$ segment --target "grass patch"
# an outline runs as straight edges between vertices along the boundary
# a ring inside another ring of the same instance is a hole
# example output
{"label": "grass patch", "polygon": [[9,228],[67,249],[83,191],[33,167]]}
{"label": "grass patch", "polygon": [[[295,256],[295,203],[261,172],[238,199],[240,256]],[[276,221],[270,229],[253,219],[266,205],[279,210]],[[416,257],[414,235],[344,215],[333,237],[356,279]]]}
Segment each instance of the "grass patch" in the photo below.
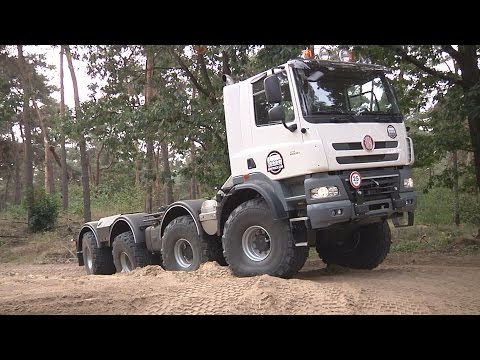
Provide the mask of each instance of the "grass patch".
{"label": "grass patch", "polygon": [[2,231],[2,235],[0,249],[0,262],[33,263],[69,262],[76,260],[75,251],[76,253],[75,244],[71,240],[76,237],[81,225],[81,219],[77,218],[73,218],[67,214],[61,212],[56,226],[52,230],[35,233],[28,232],[26,221],[20,221],[17,219],[8,221],[8,215],[4,213],[0,213],[0,218],[4,219],[0,224]]}
{"label": "grass patch", "polygon": [[[446,252],[451,251],[453,247],[461,247],[464,239],[474,239],[479,228],[471,224],[462,224],[458,227],[454,225],[415,225],[411,227],[401,228],[395,228],[390,224],[392,235],[392,241],[391,252],[410,252],[422,250],[423,251],[437,251]],[[470,249],[475,251],[475,248]]]}

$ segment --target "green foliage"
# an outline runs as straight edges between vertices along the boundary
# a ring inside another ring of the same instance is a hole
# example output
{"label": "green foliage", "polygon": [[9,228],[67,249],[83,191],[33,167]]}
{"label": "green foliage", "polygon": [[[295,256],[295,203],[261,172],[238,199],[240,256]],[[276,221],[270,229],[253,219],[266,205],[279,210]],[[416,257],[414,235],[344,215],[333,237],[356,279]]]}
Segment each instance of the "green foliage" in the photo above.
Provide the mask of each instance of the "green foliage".
{"label": "green foliage", "polygon": [[69,211],[73,214],[80,217],[83,216],[83,194],[81,185],[75,184],[70,184],[69,187]]}
{"label": "green foliage", "polygon": [[422,191],[417,191],[418,202],[417,203],[417,209],[415,215],[415,223],[420,224],[453,224],[454,199],[452,190],[445,188],[436,187],[432,189],[427,193],[423,193]]}
{"label": "green foliage", "polygon": [[57,221],[60,205],[58,196],[47,194],[43,188],[39,188],[34,191],[34,200],[29,202],[24,203],[27,210],[30,215],[28,223],[28,227],[31,231],[36,232],[48,230],[52,229]]}
{"label": "green foliage", "polygon": [[[134,185],[126,183],[120,187],[116,187],[115,182],[107,182],[91,189],[91,200],[92,218],[94,219],[115,214],[122,213],[138,212],[143,211],[145,196],[143,189],[136,189]],[[70,212],[77,216],[83,216],[83,204],[82,189],[80,185],[70,185],[69,190]]]}
{"label": "green foliage", "polygon": [[26,207],[22,204],[23,205],[10,205],[7,212],[10,217],[14,219],[26,219],[27,217],[27,211]]}
{"label": "green foliage", "polygon": [[416,251],[423,248],[425,246],[420,241],[416,240],[405,240],[407,241],[395,242],[393,243],[391,247],[391,251],[394,252],[411,252]]}
{"label": "green foliage", "polygon": [[[430,176],[430,172],[438,172],[441,165],[430,169],[415,169],[414,175],[416,186],[417,200],[417,208],[415,212],[415,224],[430,225],[450,225],[454,223],[455,200],[454,190],[441,185],[437,182],[432,185],[432,179],[435,175]],[[478,194],[471,193],[471,186],[462,190],[460,187],[459,200],[459,213],[461,223],[480,225],[480,200]]]}
{"label": "green foliage", "polygon": [[447,95],[443,96],[435,106],[427,113],[418,114],[409,121],[412,128],[411,136],[415,144],[416,156],[415,166],[420,167],[429,166],[445,157],[447,153],[459,150],[472,151],[466,112],[463,101],[463,94],[461,89],[457,86],[451,88]]}
{"label": "green foliage", "polygon": [[480,198],[477,196],[469,194],[461,194],[460,200],[461,208],[461,217],[464,222],[480,226]]}
{"label": "green foliage", "polygon": [[307,45],[266,45],[261,48],[253,58],[252,62],[256,67],[258,71],[266,70],[275,66],[282,64],[291,59],[298,58],[307,47]]}

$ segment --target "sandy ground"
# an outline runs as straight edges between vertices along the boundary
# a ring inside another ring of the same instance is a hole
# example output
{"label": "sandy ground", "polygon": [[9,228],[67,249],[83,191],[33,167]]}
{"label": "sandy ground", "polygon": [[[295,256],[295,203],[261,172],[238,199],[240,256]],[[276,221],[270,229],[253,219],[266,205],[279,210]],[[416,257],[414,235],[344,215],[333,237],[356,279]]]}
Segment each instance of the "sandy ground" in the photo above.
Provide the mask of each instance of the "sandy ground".
{"label": "sandy ground", "polygon": [[230,274],[229,269],[212,263],[205,264],[196,272],[167,272],[157,266],[150,266],[127,273],[104,276],[86,275],[83,268],[73,262],[61,264],[23,265],[8,263],[0,264],[0,314],[267,314],[480,314],[480,255],[449,256],[444,254],[395,254],[389,255],[384,264],[371,271],[352,270],[339,267],[328,268],[317,258],[311,257],[298,275],[288,280],[265,276],[246,278],[237,278]]}

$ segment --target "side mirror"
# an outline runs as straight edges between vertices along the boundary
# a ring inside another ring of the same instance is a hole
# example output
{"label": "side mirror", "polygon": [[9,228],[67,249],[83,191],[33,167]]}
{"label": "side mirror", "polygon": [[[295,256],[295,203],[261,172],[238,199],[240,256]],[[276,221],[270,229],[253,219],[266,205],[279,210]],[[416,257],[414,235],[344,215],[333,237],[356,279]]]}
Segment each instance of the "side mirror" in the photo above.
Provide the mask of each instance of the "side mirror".
{"label": "side mirror", "polygon": [[285,111],[282,105],[276,105],[268,111],[269,122],[284,122],[285,120]]}
{"label": "side mirror", "polygon": [[293,132],[297,129],[297,124],[293,123],[294,124],[287,125],[285,122],[285,117],[286,119],[284,107],[280,103],[269,110],[268,113],[269,121],[273,123],[274,122],[282,122],[285,128]]}
{"label": "side mirror", "polygon": [[275,74],[274,74],[267,76],[264,80],[264,87],[265,91],[266,99],[268,103],[280,103],[282,100],[282,96],[280,82],[278,78]]}

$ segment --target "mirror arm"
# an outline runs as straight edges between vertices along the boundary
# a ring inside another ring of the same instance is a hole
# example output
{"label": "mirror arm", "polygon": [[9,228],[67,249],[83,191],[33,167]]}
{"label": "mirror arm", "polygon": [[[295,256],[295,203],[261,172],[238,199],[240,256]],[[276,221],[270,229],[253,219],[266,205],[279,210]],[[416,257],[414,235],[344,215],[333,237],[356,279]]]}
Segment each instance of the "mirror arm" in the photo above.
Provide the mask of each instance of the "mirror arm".
{"label": "mirror arm", "polygon": [[282,123],[286,129],[287,129],[292,132],[296,131],[297,127],[297,124],[295,123],[288,125],[286,124],[285,119],[282,119]]}

